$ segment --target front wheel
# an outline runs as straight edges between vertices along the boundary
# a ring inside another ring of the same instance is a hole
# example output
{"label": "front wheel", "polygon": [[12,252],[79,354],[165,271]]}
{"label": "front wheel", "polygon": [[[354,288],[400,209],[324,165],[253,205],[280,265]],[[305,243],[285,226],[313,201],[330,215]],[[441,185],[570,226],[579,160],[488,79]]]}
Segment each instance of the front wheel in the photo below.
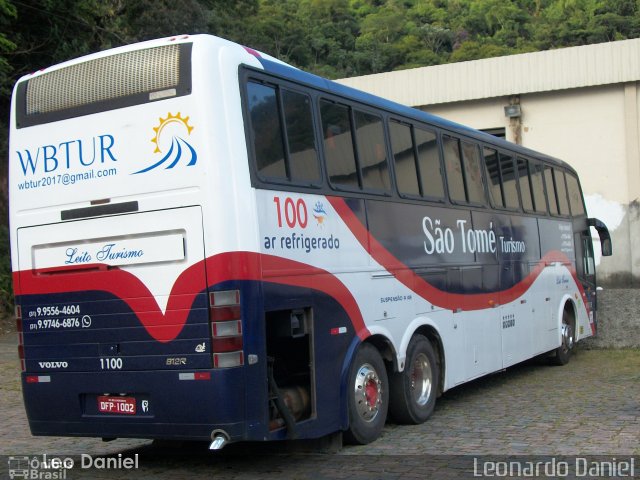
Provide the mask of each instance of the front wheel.
{"label": "front wheel", "polygon": [[349,418],[349,428],[345,433],[345,440],[350,443],[361,444],[367,444],[377,439],[380,435],[385,424],[388,410],[389,396],[388,380],[385,365],[379,353],[375,347],[364,342],[359,348],[351,367],[347,392],[347,399]]}
{"label": "front wheel", "polygon": [[563,315],[561,330],[561,345],[556,350],[552,360],[555,365],[564,365],[568,363],[575,343],[574,330],[574,325],[573,316],[565,311]]}
{"label": "front wheel", "polygon": [[434,350],[429,340],[421,335],[415,335],[411,340],[407,349],[406,366],[403,372],[395,372],[391,375],[390,382],[391,391],[390,410],[391,415],[398,423],[407,424],[420,424],[427,420],[434,410],[439,382],[439,371]]}

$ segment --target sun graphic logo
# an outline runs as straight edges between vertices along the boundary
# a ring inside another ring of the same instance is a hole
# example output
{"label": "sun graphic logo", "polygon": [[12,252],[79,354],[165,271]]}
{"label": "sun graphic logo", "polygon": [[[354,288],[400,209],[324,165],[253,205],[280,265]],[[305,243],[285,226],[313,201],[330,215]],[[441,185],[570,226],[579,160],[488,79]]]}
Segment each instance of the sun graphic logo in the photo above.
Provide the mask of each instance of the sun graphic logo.
{"label": "sun graphic logo", "polygon": [[169,112],[166,118],[159,117],[158,126],[152,128],[156,135],[150,141],[156,145],[153,153],[163,155],[160,159],[151,165],[133,173],[136,174],[144,173],[157,168],[172,169],[177,165],[181,163],[186,165],[186,167],[195,165],[197,161],[197,154],[195,150],[185,138],[191,135],[194,127],[190,125],[188,116],[182,117],[179,111],[174,115]]}
{"label": "sun graphic logo", "polygon": [[315,205],[313,209],[313,215],[316,221],[318,226],[323,227],[326,216],[327,218],[327,213],[322,202],[318,201]]}

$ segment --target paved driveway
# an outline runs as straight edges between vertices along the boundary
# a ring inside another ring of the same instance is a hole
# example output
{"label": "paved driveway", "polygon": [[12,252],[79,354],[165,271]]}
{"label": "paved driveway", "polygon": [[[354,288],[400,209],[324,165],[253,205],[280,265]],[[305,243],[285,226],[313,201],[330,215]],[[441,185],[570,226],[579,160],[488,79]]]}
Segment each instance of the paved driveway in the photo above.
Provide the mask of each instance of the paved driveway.
{"label": "paved driveway", "polygon": [[[155,445],[143,440],[121,440],[105,443],[98,439],[34,437],[30,435],[22,403],[14,335],[0,337],[0,403],[3,413],[0,434],[0,476],[9,478],[9,467],[19,465],[23,457],[73,459],[75,468],[51,470],[47,473],[61,472],[65,478],[159,478],[163,479],[228,478],[232,479],[257,478],[370,479],[381,478],[478,478],[473,475],[499,473],[506,456],[513,456],[518,462],[541,461],[548,467],[558,468],[564,460],[572,469],[602,465],[596,455],[615,456],[618,462],[634,461],[635,477],[640,475],[640,350],[579,350],[566,367],[551,367],[542,362],[531,361],[451,390],[439,399],[433,417],[422,426],[387,425],[380,439],[369,446],[349,446],[337,451],[325,447],[321,453],[309,453],[309,444],[231,445],[219,454],[210,454],[203,445]],[[136,469],[82,469],[82,454],[112,462],[139,455]],[[575,455],[590,457],[576,467]],[[625,463],[614,466],[624,471]],[[11,465],[8,456],[15,457]]]}

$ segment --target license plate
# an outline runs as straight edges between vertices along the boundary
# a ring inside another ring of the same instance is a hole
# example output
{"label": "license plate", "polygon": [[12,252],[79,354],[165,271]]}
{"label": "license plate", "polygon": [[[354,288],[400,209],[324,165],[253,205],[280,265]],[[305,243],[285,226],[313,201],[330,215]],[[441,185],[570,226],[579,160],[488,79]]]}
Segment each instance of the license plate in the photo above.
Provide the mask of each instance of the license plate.
{"label": "license plate", "polygon": [[133,397],[126,397],[98,396],[97,399],[98,407],[98,411],[102,413],[134,415],[136,414],[136,399]]}

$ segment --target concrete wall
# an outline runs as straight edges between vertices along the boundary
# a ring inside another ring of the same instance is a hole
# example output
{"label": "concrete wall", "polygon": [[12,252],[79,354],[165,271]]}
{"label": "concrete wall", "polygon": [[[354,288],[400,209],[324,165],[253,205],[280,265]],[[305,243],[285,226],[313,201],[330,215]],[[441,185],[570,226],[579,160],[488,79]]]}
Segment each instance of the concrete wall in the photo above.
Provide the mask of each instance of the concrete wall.
{"label": "concrete wall", "polygon": [[580,342],[581,348],[640,348],[640,289],[606,289],[598,293],[598,335]]}

